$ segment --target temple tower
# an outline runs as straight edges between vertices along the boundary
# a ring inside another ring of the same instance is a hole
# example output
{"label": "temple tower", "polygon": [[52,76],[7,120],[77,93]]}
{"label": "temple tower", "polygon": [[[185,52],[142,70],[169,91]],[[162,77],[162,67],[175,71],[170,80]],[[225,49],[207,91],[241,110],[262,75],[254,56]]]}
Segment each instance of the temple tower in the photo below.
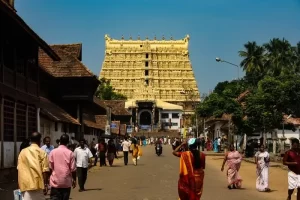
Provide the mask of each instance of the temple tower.
{"label": "temple tower", "polygon": [[120,93],[125,94],[130,101],[135,101],[132,104],[143,101],[152,101],[156,100],[170,104],[175,104],[183,107],[184,112],[193,112],[192,107],[186,104],[192,105],[200,101],[200,97],[197,85],[189,57],[188,45],[190,39],[188,35],[182,39],[178,40],[171,39],[167,41],[163,36],[162,40],[153,39],[153,40],[148,39],[142,40],[138,37],[137,41],[131,38],[126,41],[123,37],[120,39],[113,39],[105,34],[105,56],[99,78],[103,77],[110,80],[113,87]]}

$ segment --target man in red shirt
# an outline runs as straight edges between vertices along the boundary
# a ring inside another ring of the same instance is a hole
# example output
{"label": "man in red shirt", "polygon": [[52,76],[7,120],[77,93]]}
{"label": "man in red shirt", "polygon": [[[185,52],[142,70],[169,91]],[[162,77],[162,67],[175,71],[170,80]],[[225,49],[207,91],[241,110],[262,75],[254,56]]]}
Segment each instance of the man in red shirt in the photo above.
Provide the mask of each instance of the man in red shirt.
{"label": "man in red shirt", "polygon": [[299,140],[297,139],[293,139],[291,140],[292,146],[292,148],[285,153],[283,160],[283,164],[288,166],[289,170],[288,175],[288,196],[287,200],[291,200],[291,196],[293,193],[294,189],[297,189],[297,200],[300,200],[300,157],[299,144]]}

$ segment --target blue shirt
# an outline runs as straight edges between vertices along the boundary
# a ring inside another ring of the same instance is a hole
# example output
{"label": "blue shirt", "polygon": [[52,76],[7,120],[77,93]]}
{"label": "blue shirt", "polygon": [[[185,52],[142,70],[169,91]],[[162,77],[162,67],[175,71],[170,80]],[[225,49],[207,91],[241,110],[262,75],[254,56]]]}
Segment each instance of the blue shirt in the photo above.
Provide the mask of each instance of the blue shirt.
{"label": "blue shirt", "polygon": [[53,144],[52,146],[51,144],[50,147],[47,147],[47,145],[44,145],[40,148],[43,150],[47,153],[48,157],[50,153],[54,148]]}

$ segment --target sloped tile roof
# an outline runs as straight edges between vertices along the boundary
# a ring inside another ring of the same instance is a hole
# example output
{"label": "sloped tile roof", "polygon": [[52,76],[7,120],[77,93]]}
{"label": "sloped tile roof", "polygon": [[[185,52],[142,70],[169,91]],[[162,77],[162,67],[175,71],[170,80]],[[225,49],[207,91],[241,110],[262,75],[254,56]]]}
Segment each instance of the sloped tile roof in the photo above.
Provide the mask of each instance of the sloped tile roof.
{"label": "sloped tile roof", "polygon": [[47,72],[55,77],[96,77],[80,60],[70,53],[67,52],[60,47],[62,46],[56,45],[52,45],[51,47],[54,51],[61,59],[60,61],[54,61],[41,49],[39,49],[39,65]]}
{"label": "sloped tile roof", "polygon": [[82,43],[77,43],[73,44],[59,44],[49,45],[54,48],[58,48],[69,54],[70,54],[76,58],[81,61],[82,59]]}
{"label": "sloped tile roof", "polygon": [[288,119],[287,120],[288,115],[284,115],[283,117],[285,125],[286,124],[300,125],[300,118],[295,118],[291,117]]}
{"label": "sloped tile roof", "polygon": [[112,111],[112,114],[118,116],[131,116],[131,114],[125,107],[125,100],[102,100],[96,99],[94,102],[103,107],[105,106],[105,108],[108,107],[110,107]]}
{"label": "sloped tile roof", "polygon": [[105,115],[94,115],[86,113],[84,113],[83,116],[83,121],[84,125],[85,125],[92,128],[98,129],[105,130],[105,128],[107,120],[107,116]]}
{"label": "sloped tile roof", "polygon": [[40,97],[41,114],[43,114],[52,120],[58,122],[72,123],[73,124],[80,125],[80,124],[77,119],[74,118],[69,114],[61,108],[47,99],[43,97]]}

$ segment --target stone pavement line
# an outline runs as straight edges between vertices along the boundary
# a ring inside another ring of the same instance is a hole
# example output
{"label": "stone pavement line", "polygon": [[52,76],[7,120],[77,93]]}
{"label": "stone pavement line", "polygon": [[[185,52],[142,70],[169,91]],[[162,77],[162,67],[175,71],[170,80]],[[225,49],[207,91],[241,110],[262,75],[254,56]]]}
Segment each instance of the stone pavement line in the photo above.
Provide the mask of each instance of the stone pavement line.
{"label": "stone pavement line", "polygon": [[[154,146],[143,147],[143,156],[136,167],[134,167],[130,155],[128,167],[123,165],[123,159],[116,160],[115,167],[98,167],[99,170],[89,173],[86,185],[88,191],[79,193],[77,187],[72,191],[71,196],[72,200],[95,199],[133,200],[178,200],[177,187],[179,168],[179,159],[173,156],[171,147],[164,146],[162,157],[155,156]],[[272,193],[260,193],[255,190],[255,171],[253,171],[253,164],[243,163],[241,171],[244,181],[244,185],[245,189],[241,190],[228,190],[227,187],[226,175],[220,171],[222,159],[214,160],[210,157],[207,157],[207,164],[205,172],[204,188],[204,192],[201,200],[248,200],[252,199],[259,200],[276,200],[282,199],[282,193],[286,191],[276,191]],[[273,169],[280,170],[282,178],[286,176],[284,171],[273,167],[271,172],[277,174]],[[278,185],[273,187],[278,189]]]}

